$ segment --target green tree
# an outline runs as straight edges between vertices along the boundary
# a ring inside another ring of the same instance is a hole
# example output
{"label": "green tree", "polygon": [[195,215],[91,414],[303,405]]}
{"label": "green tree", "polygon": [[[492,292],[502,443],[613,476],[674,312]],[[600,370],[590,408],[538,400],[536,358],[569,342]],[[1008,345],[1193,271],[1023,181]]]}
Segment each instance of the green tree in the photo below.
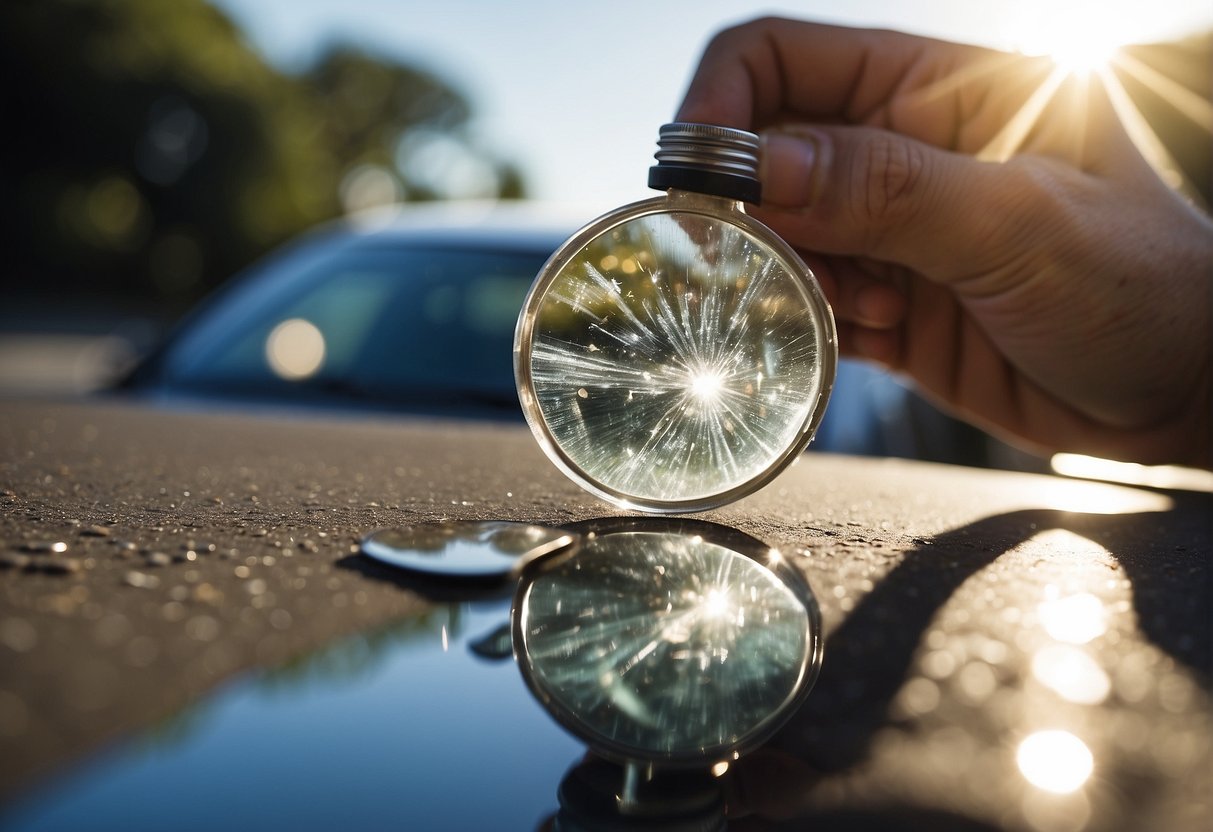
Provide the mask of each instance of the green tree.
{"label": "green tree", "polygon": [[[464,97],[436,77],[345,47],[334,48],[297,78],[275,70],[253,50],[230,20],[201,0],[14,0],[0,5],[0,66],[5,82],[0,93],[5,124],[0,133],[0,218],[5,234],[4,294],[110,294],[159,299],[168,315],[180,311],[203,292],[278,243],[343,210],[342,187],[360,165],[375,164],[399,180],[405,198],[430,198],[444,194],[420,185],[412,188],[397,163],[402,137],[421,129],[457,139],[470,114]],[[522,185],[516,171],[469,143],[463,144],[496,174],[496,195],[520,196]]]}

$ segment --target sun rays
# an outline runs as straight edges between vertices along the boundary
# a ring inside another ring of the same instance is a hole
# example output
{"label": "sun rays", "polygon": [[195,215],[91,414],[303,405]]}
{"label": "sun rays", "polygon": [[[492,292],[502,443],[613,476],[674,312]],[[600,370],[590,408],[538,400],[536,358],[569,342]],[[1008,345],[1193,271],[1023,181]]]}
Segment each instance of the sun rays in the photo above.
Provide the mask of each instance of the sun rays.
{"label": "sun rays", "polygon": [[[1017,48],[1017,53],[991,52],[908,94],[902,106],[918,107],[936,104],[949,96],[959,96],[967,88],[980,89],[989,77],[1004,78],[1010,73],[1019,73],[1028,90],[1015,110],[998,118],[999,127],[979,147],[967,149],[980,159],[999,163],[1031,148],[1033,138],[1048,129],[1050,146],[1079,155],[1084,145],[1093,94],[1102,93],[1140,153],[1170,187],[1189,192],[1195,190],[1178,162],[1126,86],[1126,82],[1164,102],[1176,115],[1213,137],[1213,102],[1158,69],[1126,47],[1135,36],[1132,22],[1097,6],[1081,3],[1062,3],[1058,8],[1030,7],[1011,21],[1004,21],[1005,37]],[[1066,113],[1066,123],[1046,125],[1043,115],[1051,108]],[[1041,79],[1033,84],[1031,76],[1038,73]]]}
{"label": "sun rays", "polygon": [[1199,128],[1213,136],[1213,104],[1119,46],[1111,46],[1104,37],[1087,38],[1076,34],[1069,41],[1061,42],[1048,54],[1054,61],[1054,69],[996,137],[977,153],[979,158],[1004,161],[1022,148],[1026,139],[1039,124],[1041,112],[1068,88],[1073,91],[1072,105],[1066,108],[1074,120],[1069,127],[1079,142],[1084,131],[1088,115],[1090,85],[1099,85],[1128,136],[1145,159],[1169,186],[1178,190],[1190,190],[1192,185],[1165,142],[1126,89],[1123,77],[1130,77]]}
{"label": "sun rays", "polygon": [[1068,76],[1066,71],[1059,66],[1054,69],[993,138],[976,153],[977,158],[986,161],[1006,161],[1019,150],[1032,130],[1038,124],[1041,114],[1053,99]]}

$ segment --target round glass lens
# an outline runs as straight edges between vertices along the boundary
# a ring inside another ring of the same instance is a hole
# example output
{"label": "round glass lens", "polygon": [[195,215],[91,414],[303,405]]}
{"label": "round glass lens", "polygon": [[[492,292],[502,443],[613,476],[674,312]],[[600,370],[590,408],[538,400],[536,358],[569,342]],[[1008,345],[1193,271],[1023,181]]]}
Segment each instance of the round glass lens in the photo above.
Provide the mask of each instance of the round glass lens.
{"label": "round glass lens", "polygon": [[526,577],[515,605],[515,643],[529,683],[557,718],[597,750],[630,759],[693,762],[731,753],[779,723],[815,676],[820,623],[806,586],[798,593],[765,566],[747,556],[694,535],[627,531],[584,538],[577,550],[544,563]]}
{"label": "round glass lens", "polygon": [[559,462],[609,500],[648,509],[694,510],[726,502],[767,481],[807,444],[821,414],[831,378],[823,369],[823,354],[833,348],[831,331],[821,323],[829,309],[780,253],[738,225],[718,217],[687,211],[663,211],[635,216],[600,233],[539,280],[524,314],[520,334],[530,326],[529,356],[522,356],[532,391],[522,398],[533,424],[540,420]]}

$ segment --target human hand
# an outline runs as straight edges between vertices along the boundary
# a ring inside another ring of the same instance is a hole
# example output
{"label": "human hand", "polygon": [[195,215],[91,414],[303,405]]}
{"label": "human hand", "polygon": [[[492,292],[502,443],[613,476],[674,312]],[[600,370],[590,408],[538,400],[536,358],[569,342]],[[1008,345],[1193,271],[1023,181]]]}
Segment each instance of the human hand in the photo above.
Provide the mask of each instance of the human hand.
{"label": "human hand", "polygon": [[1168,188],[1133,145],[1101,84],[1053,73],[1051,62],[893,33],[763,18],[719,34],[707,49],[676,118],[763,131],[763,206],[752,211],[805,255],[835,307],[841,351],[877,361],[906,374],[942,405],[994,433],[1045,450],[1066,450],[1149,463],[1172,462],[1210,467],[1211,283],[1213,279],[1213,221]]}

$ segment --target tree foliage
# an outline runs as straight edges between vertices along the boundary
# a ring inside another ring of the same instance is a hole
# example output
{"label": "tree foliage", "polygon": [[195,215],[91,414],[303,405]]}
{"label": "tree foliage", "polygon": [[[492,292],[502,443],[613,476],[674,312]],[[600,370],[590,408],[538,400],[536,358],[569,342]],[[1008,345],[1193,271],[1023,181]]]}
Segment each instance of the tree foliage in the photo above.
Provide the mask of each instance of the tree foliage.
{"label": "tree foliage", "polygon": [[5,126],[0,131],[0,221],[5,229],[4,292],[101,292],[160,298],[173,312],[274,245],[352,206],[389,198],[424,199],[458,194],[431,180],[410,182],[408,159],[402,153],[413,137],[445,137],[479,166],[478,195],[515,197],[523,192],[518,172],[466,138],[470,109],[462,94],[431,74],[345,46],[332,47],[300,75],[288,75],[268,65],[224,15],[201,0],[14,0],[0,5],[0,65]]}

